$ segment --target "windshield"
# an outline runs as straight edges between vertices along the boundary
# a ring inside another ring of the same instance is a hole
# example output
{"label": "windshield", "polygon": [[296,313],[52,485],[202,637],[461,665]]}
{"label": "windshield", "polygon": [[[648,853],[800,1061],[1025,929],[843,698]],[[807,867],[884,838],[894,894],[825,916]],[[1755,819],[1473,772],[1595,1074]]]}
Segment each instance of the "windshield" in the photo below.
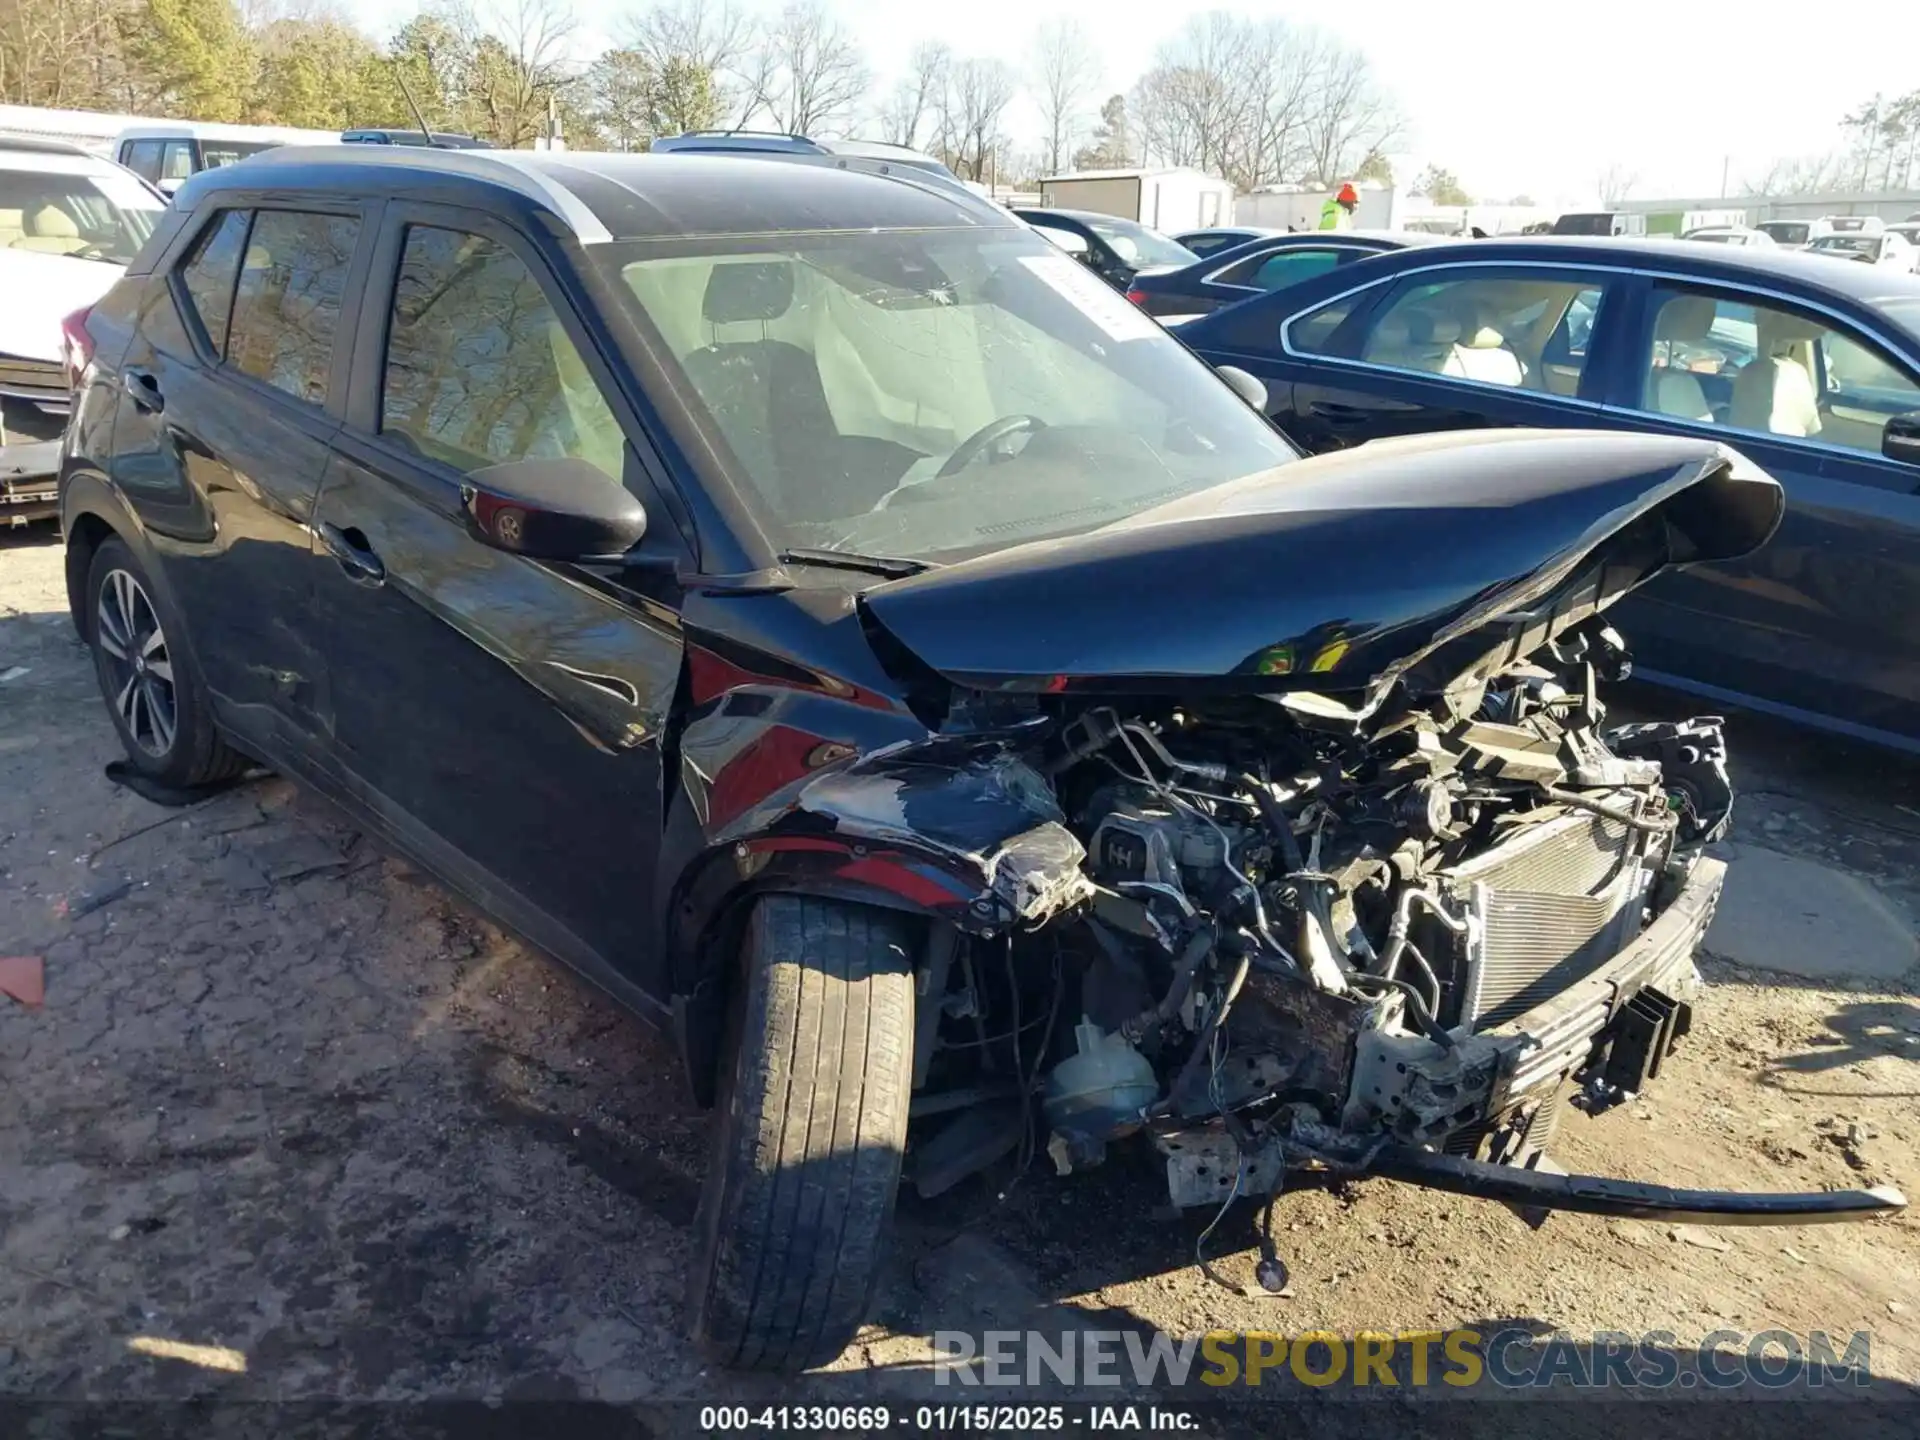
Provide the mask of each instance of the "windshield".
{"label": "windshield", "polygon": [[643,328],[657,334],[672,389],[692,399],[684,415],[667,415],[695,464],[711,455],[742,490],[776,548],[830,549],[916,559],[949,558],[1087,530],[1295,458],[1291,447],[1150,317],[1031,231],[1008,228],[793,234],[704,242],[625,242],[593,248],[636,301]]}
{"label": "windshield", "polygon": [[29,169],[0,169],[0,244],[15,249],[127,265],[147,239],[165,206],[131,175],[120,172],[92,175]]}
{"label": "windshield", "polygon": [[1816,251],[1871,255],[1877,252],[1879,244],[1878,238],[1873,235],[1826,235],[1814,241],[1810,248]]}
{"label": "windshield", "polygon": [[1811,225],[1806,223],[1774,222],[1760,225],[1758,228],[1769,235],[1778,243],[1792,245],[1801,245],[1807,243],[1811,233]]}
{"label": "windshield", "polygon": [[1117,253],[1124,262],[1137,267],[1158,266],[1184,266],[1199,258],[1195,253],[1166,236],[1139,224],[1116,218],[1081,216],[1082,222]]}
{"label": "windshield", "polygon": [[1684,238],[1691,240],[1713,243],[1731,244],[1740,238],[1737,232],[1722,230],[1697,230],[1687,234]]}

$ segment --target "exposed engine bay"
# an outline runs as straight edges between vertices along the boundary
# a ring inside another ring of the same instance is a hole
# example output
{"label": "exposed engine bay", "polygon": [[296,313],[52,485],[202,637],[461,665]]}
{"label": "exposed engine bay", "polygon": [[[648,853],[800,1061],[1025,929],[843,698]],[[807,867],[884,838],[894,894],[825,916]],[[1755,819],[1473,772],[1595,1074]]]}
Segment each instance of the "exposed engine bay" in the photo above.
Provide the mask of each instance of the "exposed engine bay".
{"label": "exposed engine bay", "polygon": [[1017,1148],[1042,1143],[1061,1173],[1101,1163],[1111,1143],[1143,1131],[1166,1159],[1171,1200],[1188,1207],[1276,1189],[1285,1168],[1328,1161],[1365,1167],[1371,1149],[1402,1143],[1521,1165],[1538,1159],[1564,1099],[1596,1111],[1638,1088],[1686,1029],[1695,980],[1690,945],[1635,995],[1630,1025],[1603,1013],[1606,1035],[1574,1034],[1572,1046],[1506,1039],[1502,1031],[1618,957],[1679,894],[1701,846],[1724,833],[1733,803],[1718,720],[1608,727],[1596,682],[1628,668],[1618,635],[1597,622],[1559,637],[1529,661],[1360,727],[1317,709],[1311,696],[1222,696],[1161,705],[1089,704],[1069,713],[1008,714],[1008,697],[959,698],[951,723],[1045,736],[995,762],[1000,783],[1019,789],[1082,847],[1080,894],[1046,897],[1050,918],[938,947],[921,976],[919,1138],[909,1152],[909,1175],[929,1194]]}
{"label": "exposed engine bay", "polygon": [[1781,490],[1734,452],[1661,438],[1515,432],[1391,441],[1306,463],[1300,474],[1063,543],[997,553],[874,586],[859,599],[865,636],[925,731],[814,773],[738,834],[769,823],[811,855],[853,847],[806,884],[883,885],[884,902],[934,914],[916,965],[911,1113],[903,1177],[927,1196],[1011,1158],[1018,1170],[1044,1152],[1060,1173],[1101,1165],[1119,1142],[1156,1151],[1173,1205],[1224,1209],[1240,1196],[1277,1194],[1291,1172],[1379,1175],[1508,1203],[1533,1222],[1553,1210],[1727,1224],[1842,1222],[1901,1208],[1894,1192],[1741,1193],[1561,1173],[1545,1151],[1566,1108],[1598,1113],[1647,1087],[1689,1030],[1701,982],[1694,963],[1726,874],[1705,848],[1726,831],[1733,802],[1719,720],[1612,724],[1600,691],[1631,668],[1607,609],[1666,571],[1752,553],[1780,522]]}

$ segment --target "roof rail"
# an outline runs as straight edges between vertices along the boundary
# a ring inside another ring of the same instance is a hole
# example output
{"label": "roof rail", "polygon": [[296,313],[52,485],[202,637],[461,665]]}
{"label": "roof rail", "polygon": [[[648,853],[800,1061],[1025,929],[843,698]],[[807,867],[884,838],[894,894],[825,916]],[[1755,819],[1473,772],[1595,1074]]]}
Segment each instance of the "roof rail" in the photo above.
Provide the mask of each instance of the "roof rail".
{"label": "roof rail", "polygon": [[29,136],[0,132],[0,150],[80,156],[95,159],[103,158],[100,153],[73,142],[34,136]]}
{"label": "roof rail", "polygon": [[435,171],[504,185],[526,198],[546,207],[570,227],[581,244],[603,243],[613,238],[597,214],[559,180],[543,171],[549,152],[496,149],[449,149],[359,144],[281,146],[261,152],[240,165],[199,172],[187,184],[203,183],[205,175],[226,179],[248,168],[255,177],[268,167],[303,165],[429,167]]}
{"label": "roof rail", "polygon": [[695,137],[747,136],[810,141],[808,136],[799,133],[743,127],[688,130],[677,135],[659,138],[670,139]]}

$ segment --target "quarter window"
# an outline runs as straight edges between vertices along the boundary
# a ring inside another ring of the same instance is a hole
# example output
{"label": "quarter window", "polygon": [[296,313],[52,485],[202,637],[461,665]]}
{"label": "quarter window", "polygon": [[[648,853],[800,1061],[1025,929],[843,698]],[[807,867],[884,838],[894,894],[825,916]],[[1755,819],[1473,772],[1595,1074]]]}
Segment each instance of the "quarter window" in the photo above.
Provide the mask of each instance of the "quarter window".
{"label": "quarter window", "polygon": [[357,219],[292,211],[264,210],[257,213],[246,248],[233,304],[225,358],[238,369],[311,404],[324,405],[344,286],[358,230]]}
{"label": "quarter window", "polygon": [[1372,364],[1497,385],[1571,395],[1578,392],[1585,353],[1551,344],[1564,328],[1583,323],[1569,313],[1597,298],[1593,287],[1576,279],[1517,274],[1415,283],[1400,287],[1372,320],[1361,343],[1360,358]]}
{"label": "quarter window", "polygon": [[422,454],[466,472],[515,459],[572,457],[587,460],[617,481],[622,473],[624,439],[620,426],[535,278],[514,252],[484,237],[431,227],[408,227],[395,293],[382,386],[382,431]]}
{"label": "quarter window", "polygon": [[181,270],[181,277],[195,311],[216,354],[224,350],[231,307],[249,218],[246,211],[227,210],[207,229]]}
{"label": "quarter window", "polygon": [[1642,406],[1653,413],[1750,432],[1813,439],[1845,449],[1879,454],[1887,419],[1920,409],[1920,385],[1905,369],[1865,338],[1839,329],[1829,321],[1779,307],[1753,304],[1704,291],[1668,286],[1655,293],[1655,315],[1642,392]]}

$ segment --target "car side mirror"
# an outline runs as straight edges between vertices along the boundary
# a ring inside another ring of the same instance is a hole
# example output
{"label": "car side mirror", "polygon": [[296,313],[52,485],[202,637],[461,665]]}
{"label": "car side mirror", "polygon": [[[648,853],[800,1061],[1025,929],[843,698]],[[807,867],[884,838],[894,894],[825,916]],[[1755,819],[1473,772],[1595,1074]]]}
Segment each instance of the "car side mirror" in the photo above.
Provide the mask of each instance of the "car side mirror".
{"label": "car side mirror", "polygon": [[633,547],[646,533],[646,515],[640,501],[596,466],[578,457],[507,462],[470,472],[461,485],[461,500],[470,528],[479,540],[497,549],[538,559],[579,560],[619,556]]}
{"label": "car side mirror", "polygon": [[1920,465],[1920,411],[1891,416],[1883,429],[1882,452],[1887,459]]}
{"label": "car side mirror", "polygon": [[1224,382],[1252,408],[1265,413],[1269,394],[1263,383],[1250,373],[1231,365],[1216,366],[1217,373]]}

